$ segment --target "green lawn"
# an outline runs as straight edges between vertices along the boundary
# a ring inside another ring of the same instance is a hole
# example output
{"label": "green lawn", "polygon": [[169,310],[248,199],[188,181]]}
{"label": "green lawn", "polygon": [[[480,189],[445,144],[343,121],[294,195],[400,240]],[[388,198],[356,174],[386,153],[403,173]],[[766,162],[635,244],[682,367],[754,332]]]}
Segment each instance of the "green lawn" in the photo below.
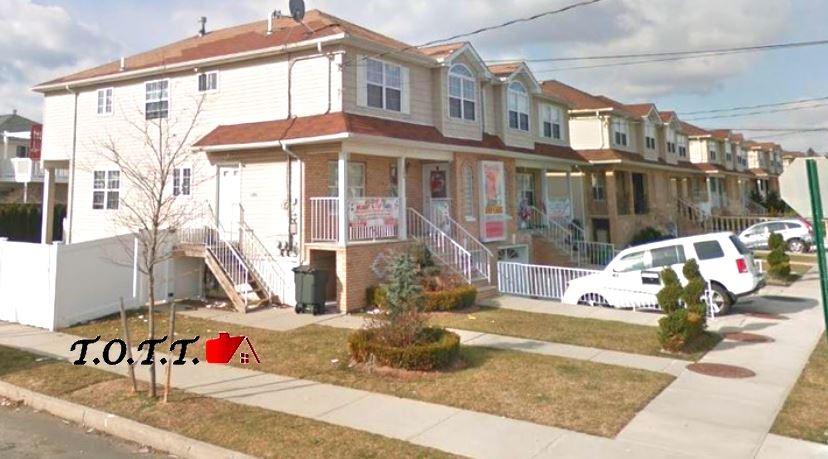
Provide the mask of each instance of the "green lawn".
{"label": "green lawn", "polygon": [[[446,327],[560,343],[639,354],[659,356],[667,356],[661,350],[656,327],[619,322],[521,311],[502,308],[483,307],[478,310],[431,314],[431,323]],[[693,360],[697,360],[720,341],[720,336],[709,333],[684,354],[670,354],[671,357]]]}
{"label": "green lawn", "polygon": [[[178,335],[209,337],[224,329],[250,337],[262,359],[259,370],[282,375],[312,380],[482,412],[609,437],[616,435],[638,411],[674,379],[668,375],[615,366],[540,355],[478,347],[463,346],[459,366],[449,371],[428,374],[373,371],[350,367],[345,342],[350,331],[321,326],[309,326],[287,332],[279,332],[229,325],[180,315],[177,319]],[[118,335],[119,320],[113,317],[64,330],[75,335],[113,337]],[[133,332],[145,329],[145,323],[132,313],[130,327]],[[160,330],[166,330],[166,314],[160,312],[156,320]],[[204,354],[200,344],[192,355]]]}
{"label": "green lawn", "polygon": [[824,444],[828,443],[828,378],[828,345],[824,336],[813,352],[806,367],[785,403],[773,426],[772,432],[780,435],[807,440]]}
{"label": "green lawn", "polygon": [[353,457],[376,458],[449,457],[448,454],[377,435],[263,409],[236,404],[174,390],[168,404],[152,401],[144,393],[130,394],[131,385],[126,378],[93,368],[73,366],[67,362],[45,359],[32,354],[0,346],[0,379],[27,389],[61,398],[189,437],[259,457]]}

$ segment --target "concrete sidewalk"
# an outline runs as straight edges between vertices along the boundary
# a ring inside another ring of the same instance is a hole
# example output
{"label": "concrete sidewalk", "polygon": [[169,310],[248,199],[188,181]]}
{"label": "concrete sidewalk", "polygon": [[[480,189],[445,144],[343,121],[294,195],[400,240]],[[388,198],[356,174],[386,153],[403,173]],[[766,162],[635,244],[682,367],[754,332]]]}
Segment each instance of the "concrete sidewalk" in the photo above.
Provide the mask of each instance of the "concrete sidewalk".
{"label": "concrete sidewalk", "polygon": [[[532,458],[544,453],[558,456],[579,455],[582,448],[611,457],[688,457],[683,454],[670,453],[658,447],[608,439],[513,419],[414,400],[228,366],[201,364],[176,367],[172,381],[175,388],[202,395],[308,418],[381,435],[465,456],[489,458]],[[73,361],[77,353],[69,353],[70,345],[80,337],[0,322],[0,345],[16,348]],[[126,364],[116,366],[98,366],[103,370],[125,375],[127,371]],[[100,355],[104,345],[98,342],[90,347],[89,355]],[[145,382],[148,378],[148,370],[137,366],[136,375]]]}
{"label": "concrete sidewalk", "polygon": [[[450,329],[461,337],[461,344],[568,358],[663,373],[678,376],[690,362],[666,357],[644,355],[550,342],[479,332],[455,329]],[[283,331],[304,326],[311,323],[338,328],[358,329],[364,326],[365,319],[359,316],[341,315],[317,316],[312,320],[306,315],[297,315],[290,310],[271,309],[244,314],[208,309],[181,311],[182,315],[232,324],[277,331]],[[289,327],[292,319],[295,326]]]}

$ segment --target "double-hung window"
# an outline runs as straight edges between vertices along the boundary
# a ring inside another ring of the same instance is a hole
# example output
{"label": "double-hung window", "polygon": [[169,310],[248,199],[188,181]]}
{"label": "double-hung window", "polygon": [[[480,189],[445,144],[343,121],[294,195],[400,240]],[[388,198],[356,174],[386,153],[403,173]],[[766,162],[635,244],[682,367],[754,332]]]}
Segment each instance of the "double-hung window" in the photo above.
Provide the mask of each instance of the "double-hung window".
{"label": "double-hung window", "polygon": [[26,158],[28,155],[28,147],[22,145],[18,145],[17,147],[16,145],[16,157],[19,158]]}
{"label": "double-hung window", "polygon": [[[348,162],[348,193],[349,197],[365,197],[366,181],[365,164],[356,162]],[[338,161],[332,161],[328,163],[328,195],[331,197],[338,197],[339,193],[338,184],[339,184],[338,165]]]}
{"label": "double-hung window", "polygon": [[714,148],[710,148],[712,149],[709,149],[709,160],[711,161],[715,161],[717,158],[717,152]]}
{"label": "double-hung window", "polygon": [[508,92],[508,120],[510,128],[527,132],[529,131],[529,98],[528,93],[524,86],[518,82],[514,82],[509,85]]}
{"label": "double-hung window", "polygon": [[169,111],[169,80],[159,80],[145,83],[145,112],[147,120],[167,118]]}
{"label": "double-hung window", "polygon": [[97,92],[97,115],[109,115],[113,113],[113,107],[112,103],[113,95],[113,88],[108,88],[104,89],[99,89]]}
{"label": "double-hung window", "polygon": [[402,109],[402,69],[400,66],[373,59],[365,59],[367,84],[367,106],[392,111],[400,112]]}
{"label": "double-hung window", "polygon": [[645,124],[645,145],[647,149],[651,150],[655,150],[656,146],[655,127],[649,124]]}
{"label": "double-hung window", "polygon": [[198,75],[198,91],[201,93],[216,91],[218,88],[218,71],[208,72],[202,73]]}
{"label": "double-hung window", "polygon": [[451,118],[460,119],[468,121],[476,121],[476,103],[477,99],[476,82],[472,73],[467,67],[461,64],[458,64],[451,67],[449,74],[449,114]]}
{"label": "double-hung window", "polygon": [[115,210],[119,208],[120,188],[120,172],[116,170],[108,171],[93,171],[93,209],[100,210],[106,209],[109,210]]}
{"label": "double-hung window", "polygon": [[613,121],[614,139],[616,145],[624,146],[628,146],[628,124],[625,120],[617,119]]}
{"label": "double-hung window", "polygon": [[173,196],[191,196],[192,174],[192,169],[189,167],[182,167],[173,169]]}
{"label": "double-hung window", "polygon": [[606,178],[603,172],[599,172],[597,173],[591,174],[591,180],[592,196],[594,201],[605,201],[605,196]]}
{"label": "double-hung window", "polygon": [[540,108],[541,124],[541,136],[547,138],[559,140],[562,139],[562,131],[561,127],[562,121],[562,114],[560,108],[547,104],[542,104]]}

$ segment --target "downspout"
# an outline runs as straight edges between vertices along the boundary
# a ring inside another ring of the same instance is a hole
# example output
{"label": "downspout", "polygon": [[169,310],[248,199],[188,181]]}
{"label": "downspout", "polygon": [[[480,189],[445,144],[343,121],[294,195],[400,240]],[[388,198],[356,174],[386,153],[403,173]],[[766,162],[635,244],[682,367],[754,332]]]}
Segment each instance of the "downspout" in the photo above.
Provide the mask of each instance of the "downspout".
{"label": "downspout", "polygon": [[78,108],[78,92],[72,90],[68,84],[65,87],[66,91],[74,95],[73,119],[72,140],[72,148],[70,164],[70,172],[67,198],[68,202],[67,215],[68,213],[68,235],[63,235],[67,244],[71,244],[73,235],[74,207],[74,188],[76,176],[76,158],[77,136]]}
{"label": "downspout", "polygon": [[[293,215],[292,176],[292,159],[295,159],[301,167],[301,159],[291,150],[289,145],[283,142],[282,147],[287,156],[287,192],[288,232],[288,243],[289,247],[293,247],[295,235],[293,229],[293,223],[292,219]],[[303,239],[300,235],[297,250],[301,265],[304,257],[303,248]],[[297,218],[297,234],[299,226],[298,222],[303,221],[304,215],[304,201],[299,206],[299,214]],[[304,189],[304,174],[300,172],[300,197]],[[301,225],[304,231],[304,224]]]}

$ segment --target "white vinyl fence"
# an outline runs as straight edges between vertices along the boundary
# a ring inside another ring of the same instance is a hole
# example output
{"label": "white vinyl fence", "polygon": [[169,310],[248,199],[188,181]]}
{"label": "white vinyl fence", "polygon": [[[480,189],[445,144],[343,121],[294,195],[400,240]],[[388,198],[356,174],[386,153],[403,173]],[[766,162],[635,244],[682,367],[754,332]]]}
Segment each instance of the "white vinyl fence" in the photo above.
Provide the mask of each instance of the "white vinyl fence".
{"label": "white vinyl fence", "polygon": [[[0,321],[14,322],[53,330],[118,312],[120,298],[124,298],[127,309],[146,302],[146,283],[142,276],[135,276],[131,235],[68,245],[58,244],[49,245],[13,242],[0,239]],[[202,272],[201,265],[184,260],[171,260],[158,266],[157,299],[163,299],[173,295],[177,298],[199,297]]]}

